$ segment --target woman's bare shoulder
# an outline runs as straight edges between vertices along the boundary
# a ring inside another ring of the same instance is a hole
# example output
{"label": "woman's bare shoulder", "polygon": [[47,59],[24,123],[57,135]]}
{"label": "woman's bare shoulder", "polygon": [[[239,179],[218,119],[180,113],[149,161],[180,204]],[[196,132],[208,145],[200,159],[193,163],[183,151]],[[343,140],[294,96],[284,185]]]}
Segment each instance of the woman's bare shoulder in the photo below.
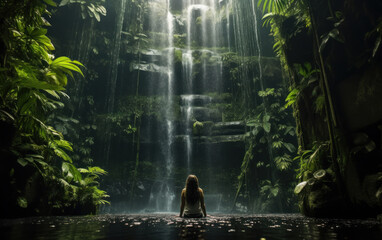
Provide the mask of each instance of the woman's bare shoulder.
{"label": "woman's bare shoulder", "polygon": [[203,190],[200,188],[198,189],[200,193],[203,193]]}

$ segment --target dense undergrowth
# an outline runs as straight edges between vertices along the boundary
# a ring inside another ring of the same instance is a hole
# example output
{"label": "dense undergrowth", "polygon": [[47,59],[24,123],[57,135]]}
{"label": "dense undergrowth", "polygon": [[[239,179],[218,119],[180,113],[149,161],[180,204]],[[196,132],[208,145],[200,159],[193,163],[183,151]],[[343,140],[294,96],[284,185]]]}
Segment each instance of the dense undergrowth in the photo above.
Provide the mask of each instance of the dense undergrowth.
{"label": "dense undergrowth", "polygon": [[[88,166],[78,161],[74,162],[70,156],[72,149],[72,144],[64,139],[63,134],[52,127],[54,120],[54,112],[63,107],[63,99],[70,98],[65,92],[65,88],[68,82],[68,77],[73,78],[82,75],[81,70],[84,66],[79,62],[65,57],[57,57],[53,56],[55,48],[47,35],[47,29],[50,25],[47,19],[51,14],[48,9],[56,6],[55,2],[50,0],[16,1],[1,1],[0,6],[0,30],[1,34],[0,51],[1,66],[0,73],[0,90],[1,94],[0,113],[0,122],[1,140],[0,147],[2,163],[1,170],[1,215],[6,216],[60,214],[83,214],[96,213],[98,205],[106,203],[107,194],[98,188],[98,177],[107,173],[102,168]],[[86,168],[77,168],[81,165]]]}
{"label": "dense undergrowth", "polygon": [[[318,216],[334,216],[375,215],[381,210],[380,184],[374,179],[381,175],[381,170],[375,162],[380,156],[380,150],[375,146],[380,141],[377,132],[381,117],[374,114],[381,107],[377,96],[380,86],[376,81],[380,78],[380,71],[375,68],[381,61],[380,47],[381,37],[380,31],[381,19],[379,12],[382,6],[378,1],[336,1],[276,0],[261,0],[257,3],[264,13],[264,25],[270,26],[275,41],[274,50],[282,61],[283,66],[289,77],[289,94],[286,99],[288,107],[292,105],[297,126],[297,134],[299,146],[299,154],[295,159],[300,161],[298,179],[301,183],[295,189],[300,199],[300,210],[307,215]],[[369,165],[361,161],[369,158]]]}

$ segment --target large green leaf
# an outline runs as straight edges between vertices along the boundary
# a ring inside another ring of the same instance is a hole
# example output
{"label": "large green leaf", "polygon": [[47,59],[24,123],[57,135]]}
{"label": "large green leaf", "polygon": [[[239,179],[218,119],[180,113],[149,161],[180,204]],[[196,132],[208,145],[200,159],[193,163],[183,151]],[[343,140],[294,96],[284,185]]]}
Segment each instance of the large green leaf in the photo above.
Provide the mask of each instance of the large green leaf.
{"label": "large green leaf", "polygon": [[89,167],[89,172],[94,173],[92,174],[103,175],[108,174],[106,173],[108,172],[103,169],[99,167],[95,166],[93,167]]}
{"label": "large green leaf", "polygon": [[296,88],[292,89],[285,100],[287,102],[285,106],[285,108],[286,108],[294,104],[295,103],[300,92],[300,90]]}
{"label": "large green leaf", "polygon": [[72,163],[72,160],[66,152],[60,148],[55,144],[50,144],[50,146],[53,150],[56,155],[61,158],[65,161],[71,163]]}
{"label": "large green leaf", "polygon": [[59,140],[54,140],[55,144],[57,144],[57,146],[65,149],[71,151],[73,151],[72,146],[73,145],[69,142],[65,140],[61,139]]}
{"label": "large green leaf", "polygon": [[264,124],[263,122],[263,127],[265,132],[268,133],[271,131],[271,123],[267,122],[265,122]]}
{"label": "large green leaf", "polygon": [[286,149],[290,152],[292,153],[296,151],[296,149],[294,145],[290,143],[286,143],[284,142],[283,144]]}
{"label": "large green leaf", "polygon": [[71,0],[62,0],[59,5],[60,7],[63,6],[67,5],[70,1]]}
{"label": "large green leaf", "polygon": [[55,7],[58,5],[52,0],[43,0],[44,2],[51,6]]}
{"label": "large green leaf", "polygon": [[28,161],[27,161],[23,158],[18,158],[17,161],[22,167],[26,167],[24,166],[28,165]]}
{"label": "large green leaf", "polygon": [[80,171],[71,163],[67,162],[63,162],[61,168],[63,173],[66,174],[67,174],[68,177],[72,178],[76,181],[80,181],[82,180],[82,176]]}
{"label": "large green leaf", "polygon": [[57,85],[48,83],[49,82],[40,81],[36,79],[32,78],[24,78],[19,82],[19,86],[29,88],[33,88],[43,90],[56,90],[56,91],[60,90],[64,90],[66,89],[62,86]]}
{"label": "large green leaf", "polygon": [[59,57],[52,61],[52,62],[50,65],[53,70],[64,71],[69,70],[77,72],[84,76],[81,70],[77,65],[82,66],[84,65],[77,61],[72,61],[70,58],[66,57]]}
{"label": "large green leaf", "polygon": [[246,126],[251,127],[253,127],[260,126],[260,122],[259,124],[258,120],[250,120],[246,122]]}

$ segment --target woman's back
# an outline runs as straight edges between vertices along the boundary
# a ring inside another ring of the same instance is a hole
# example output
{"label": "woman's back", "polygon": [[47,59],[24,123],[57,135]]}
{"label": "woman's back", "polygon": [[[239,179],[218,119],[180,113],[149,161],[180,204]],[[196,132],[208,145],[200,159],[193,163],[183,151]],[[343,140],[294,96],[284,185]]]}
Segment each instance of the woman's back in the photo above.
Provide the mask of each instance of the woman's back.
{"label": "woman's back", "polygon": [[182,190],[181,197],[181,202],[180,217],[182,217],[184,212],[184,217],[200,217],[207,216],[205,208],[204,198],[204,194],[202,189],[199,186],[198,180],[196,176],[194,175],[189,175],[186,181],[186,187]]}
{"label": "woman's back", "polygon": [[186,189],[183,190],[185,194],[185,200],[186,198],[185,205],[184,214],[187,215],[191,215],[202,214],[201,203],[200,199],[201,191],[202,191],[199,187],[198,191],[199,195],[196,200],[195,202],[191,202],[187,200],[187,194]]}

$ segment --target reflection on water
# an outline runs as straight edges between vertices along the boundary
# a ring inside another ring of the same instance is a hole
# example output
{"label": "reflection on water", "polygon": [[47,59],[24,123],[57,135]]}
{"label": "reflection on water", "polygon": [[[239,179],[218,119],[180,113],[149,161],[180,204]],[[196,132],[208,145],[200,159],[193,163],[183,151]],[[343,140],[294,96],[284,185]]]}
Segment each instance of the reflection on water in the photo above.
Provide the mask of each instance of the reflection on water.
{"label": "reflection on water", "polygon": [[72,217],[43,217],[8,220],[0,220],[0,239],[84,239],[88,240],[99,239],[259,239],[366,239],[382,239],[382,225],[375,220],[319,219],[307,218],[296,214],[256,215],[216,215],[201,219],[185,219],[177,217],[173,214],[127,215],[107,215]]}

